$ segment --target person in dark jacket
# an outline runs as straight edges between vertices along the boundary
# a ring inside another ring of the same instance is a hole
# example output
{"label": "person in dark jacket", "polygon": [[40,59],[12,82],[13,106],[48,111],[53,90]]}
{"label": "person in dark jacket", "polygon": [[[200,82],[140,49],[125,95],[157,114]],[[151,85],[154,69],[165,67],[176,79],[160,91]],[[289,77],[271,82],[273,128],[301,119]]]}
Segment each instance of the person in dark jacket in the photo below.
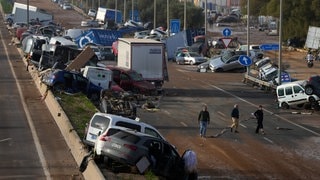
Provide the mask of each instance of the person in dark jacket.
{"label": "person in dark jacket", "polygon": [[235,133],[239,133],[238,130],[239,122],[239,118],[240,114],[239,113],[238,104],[235,104],[233,109],[231,113],[232,124],[231,127],[231,131],[232,133],[234,128],[235,132],[234,130]]}
{"label": "person in dark jacket", "polygon": [[258,134],[260,130],[262,134],[266,134],[265,133],[263,129],[263,112],[262,105],[259,105],[258,110],[257,109],[254,113],[255,118],[256,116],[257,122],[257,127],[255,133]]}
{"label": "person in dark jacket", "polygon": [[198,118],[198,122],[200,126],[200,135],[201,137],[205,137],[206,136],[206,132],[207,126],[210,122],[210,115],[208,111],[207,110],[207,106],[205,105],[203,105],[203,109],[200,112]]}

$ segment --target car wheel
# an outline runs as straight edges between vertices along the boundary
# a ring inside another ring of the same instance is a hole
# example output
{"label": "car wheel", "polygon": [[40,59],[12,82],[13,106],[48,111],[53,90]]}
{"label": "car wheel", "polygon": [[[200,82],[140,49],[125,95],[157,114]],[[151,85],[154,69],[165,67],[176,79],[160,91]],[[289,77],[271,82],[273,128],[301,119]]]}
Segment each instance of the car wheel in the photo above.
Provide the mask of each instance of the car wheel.
{"label": "car wheel", "polygon": [[289,105],[285,102],[284,101],[281,105],[282,109],[289,109]]}
{"label": "car wheel", "polygon": [[305,93],[308,95],[312,95],[313,93],[313,88],[310,86],[306,86],[305,89]]}
{"label": "car wheel", "polygon": [[93,158],[95,161],[95,162],[99,163],[103,163],[104,161],[104,156],[102,155],[97,155],[96,151],[94,148]]}
{"label": "car wheel", "polygon": [[312,96],[309,97],[309,101],[311,104],[315,104],[316,103],[316,99]]}
{"label": "car wheel", "polygon": [[65,85],[62,83],[58,83],[53,86],[53,91],[60,92],[67,90],[66,89]]}

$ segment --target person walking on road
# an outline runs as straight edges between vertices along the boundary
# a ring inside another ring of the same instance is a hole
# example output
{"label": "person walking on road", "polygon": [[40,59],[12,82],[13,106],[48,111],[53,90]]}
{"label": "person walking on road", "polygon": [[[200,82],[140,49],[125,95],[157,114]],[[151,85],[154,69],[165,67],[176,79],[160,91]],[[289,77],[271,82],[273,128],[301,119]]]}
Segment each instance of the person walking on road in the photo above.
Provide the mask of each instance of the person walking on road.
{"label": "person walking on road", "polygon": [[255,133],[258,134],[259,132],[259,130],[262,134],[266,134],[265,133],[263,129],[263,112],[262,105],[259,105],[258,110],[257,109],[254,113],[255,118],[256,116],[257,122],[257,127]]}
{"label": "person walking on road", "polygon": [[232,124],[231,127],[231,132],[233,132],[233,128],[235,133],[239,133],[238,130],[239,122],[239,118],[240,114],[239,113],[238,104],[235,104],[233,109],[231,113]]}
{"label": "person walking on road", "polygon": [[208,111],[207,110],[207,106],[205,105],[203,105],[203,107],[199,114],[198,118],[198,122],[200,126],[200,135],[201,137],[205,137],[206,136],[206,132],[207,126],[210,122],[210,115]]}

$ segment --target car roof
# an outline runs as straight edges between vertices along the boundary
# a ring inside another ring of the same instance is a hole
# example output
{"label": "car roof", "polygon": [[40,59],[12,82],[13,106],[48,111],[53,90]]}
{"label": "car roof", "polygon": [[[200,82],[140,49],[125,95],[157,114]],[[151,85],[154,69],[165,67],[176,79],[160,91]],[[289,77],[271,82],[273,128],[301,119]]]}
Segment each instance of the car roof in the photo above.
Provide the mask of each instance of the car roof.
{"label": "car roof", "polygon": [[296,85],[304,86],[304,85],[306,82],[306,80],[300,80],[298,81],[290,82],[277,86],[277,89],[285,87],[285,86]]}
{"label": "car roof", "polygon": [[98,112],[93,115],[95,116],[102,116],[111,119],[112,121],[109,127],[117,126],[118,127],[116,124],[121,121],[129,123],[138,125],[142,127],[143,128],[147,128],[156,130],[159,135],[160,135],[162,139],[165,139],[161,133],[154,127],[151,125],[144,122],[139,121],[135,120],[125,117],[117,115],[105,113],[99,112]]}

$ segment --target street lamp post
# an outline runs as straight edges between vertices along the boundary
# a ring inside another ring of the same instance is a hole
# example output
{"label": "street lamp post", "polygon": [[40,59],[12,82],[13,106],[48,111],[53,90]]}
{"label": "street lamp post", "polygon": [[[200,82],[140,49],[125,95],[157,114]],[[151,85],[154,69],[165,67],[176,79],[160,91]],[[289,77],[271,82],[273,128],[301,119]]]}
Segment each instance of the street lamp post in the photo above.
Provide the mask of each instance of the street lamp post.
{"label": "street lamp post", "polygon": [[[250,0],[247,0],[247,55],[249,58],[250,54],[249,50],[250,48],[250,44],[249,46],[250,42],[250,30],[249,26],[250,22]],[[250,72],[250,68],[248,65],[247,67],[247,74],[248,76]]]}
{"label": "street lamp post", "polygon": [[167,0],[167,24],[168,36],[170,36],[170,29],[169,16],[169,0]]}
{"label": "street lamp post", "polygon": [[154,28],[153,26],[154,30],[156,27],[156,0],[154,0],[154,20],[153,24]]}
{"label": "street lamp post", "polygon": [[278,55],[279,53],[278,62],[278,84],[281,85],[281,71],[282,67],[281,69],[282,63],[281,61],[282,57],[282,0],[280,0],[280,10],[279,25],[279,51]]}
{"label": "street lamp post", "polygon": [[123,21],[126,21],[126,0],[124,0],[124,14]]}
{"label": "street lamp post", "polygon": [[[207,33],[207,0],[205,0],[205,36]],[[207,38],[206,39],[207,41]]]}
{"label": "street lamp post", "polygon": [[132,15],[131,20],[134,20],[134,0],[132,0],[132,8],[131,17]]}
{"label": "street lamp post", "polygon": [[27,27],[29,27],[29,0],[27,0]]}
{"label": "street lamp post", "polygon": [[117,25],[117,16],[118,12],[117,14],[117,8],[118,2],[119,1],[115,0],[115,22]]}
{"label": "street lamp post", "polygon": [[184,0],[184,30],[186,30],[186,0]]}

